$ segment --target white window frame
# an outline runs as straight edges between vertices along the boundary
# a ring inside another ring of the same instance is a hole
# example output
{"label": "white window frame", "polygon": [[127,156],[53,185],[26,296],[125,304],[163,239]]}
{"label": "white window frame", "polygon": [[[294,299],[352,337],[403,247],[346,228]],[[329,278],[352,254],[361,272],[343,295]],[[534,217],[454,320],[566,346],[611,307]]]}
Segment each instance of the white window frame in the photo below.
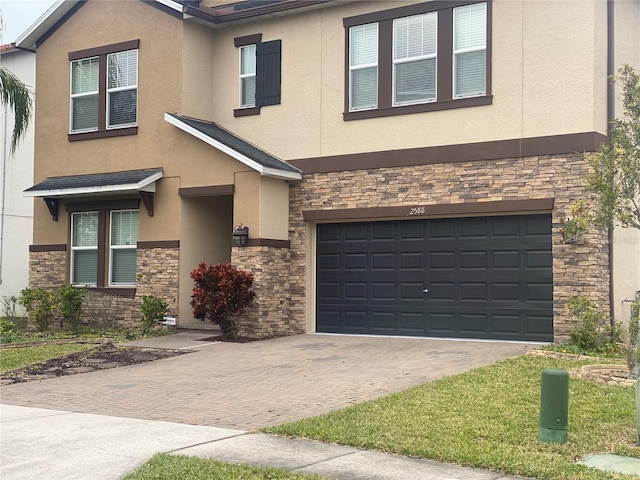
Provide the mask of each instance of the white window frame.
{"label": "white window frame", "polygon": [[[488,18],[488,7],[486,2],[480,2],[472,4],[453,8],[453,40],[452,49],[453,53],[452,64],[452,98],[454,99],[478,97],[486,95],[487,85],[486,87],[487,64],[487,38],[486,33]],[[457,26],[456,21],[456,11],[460,9],[472,7],[476,5],[484,5],[485,10],[484,23],[485,36],[483,45],[479,46],[461,49],[456,49],[455,46],[456,30]],[[478,52],[479,51],[485,51],[485,72],[484,70],[485,86],[484,91],[480,93],[469,94],[465,95],[460,94],[456,94],[457,88],[457,63],[456,59],[457,55],[468,53]]]}
{"label": "white window frame", "polygon": [[[88,211],[86,212],[76,212],[72,213],[71,222],[71,254],[70,277],[70,283],[75,285],[86,286],[97,286],[97,263],[96,266],[96,282],[86,283],[80,283],[75,281],[75,272],[74,268],[75,264],[75,251],[96,251],[98,256],[100,255],[99,248],[99,238],[95,246],[81,247],[74,245],[74,219],[76,216],[80,216],[84,214],[93,213],[99,215],[99,212],[95,211]],[[99,219],[96,228],[96,237],[98,236],[99,228]]]}
{"label": "white window frame", "polygon": [[[239,108],[254,108],[256,105],[255,93],[254,95],[252,103],[243,103],[243,80],[248,78],[252,78],[256,79],[254,83],[257,87],[256,68],[256,56],[257,44],[249,44],[240,47],[239,52]],[[254,48],[253,67],[253,72],[244,74],[242,73],[243,61],[243,53],[250,48]]]}
{"label": "white window frame", "polygon": [[[353,67],[353,55],[352,32],[358,28],[363,28],[369,25],[376,25],[377,46],[377,50],[379,53],[379,22],[360,25],[349,27],[349,111],[353,112],[357,111],[374,110],[378,108],[379,100],[379,81],[378,77],[379,73],[379,61],[377,57],[375,62],[362,64]],[[376,94],[376,101],[375,105],[364,107],[353,107],[353,95],[354,91],[353,84],[353,71],[376,67],[376,86],[375,90]]]}
{"label": "white window frame", "polygon": [[[111,125],[110,112],[110,94],[118,92],[132,90],[138,90],[138,49],[133,49],[124,51],[107,54],[107,70],[105,74],[107,75],[106,88],[106,97],[107,101],[106,106],[106,129],[109,130],[121,128],[126,128],[134,126],[137,126],[138,112],[138,96],[136,93],[136,119],[134,122]],[[136,58],[135,85],[130,85],[119,87],[109,88],[108,83],[109,58],[122,53],[128,53],[131,52],[136,52]]]}
{"label": "white window frame", "polygon": [[113,210],[109,211],[109,221],[108,244],[109,265],[108,278],[108,286],[134,286],[137,284],[135,279],[131,282],[113,282],[113,257],[114,259],[113,250],[132,250],[137,251],[137,241],[132,245],[112,245],[113,215],[115,213],[132,212],[139,212],[139,209],[128,209],[124,210]]}
{"label": "white window frame", "polygon": [[74,94],[73,91],[74,69],[73,70],[74,64],[79,63],[83,61],[95,59],[99,60],[99,56],[94,56],[70,61],[70,74],[69,78],[70,82],[69,87],[70,96],[69,113],[69,132],[74,133],[92,132],[98,130],[99,118],[95,127],[79,129],[73,129],[74,99],[94,95],[98,96],[98,102],[100,101],[99,94],[100,74],[98,66],[98,80],[95,91]]}
{"label": "white window frame", "polygon": [[[392,84],[393,106],[399,106],[417,104],[436,102],[437,100],[437,92],[438,88],[437,73],[438,64],[437,60],[438,46],[438,25],[437,21],[438,15],[438,11],[412,16],[415,17],[435,16],[436,20],[435,41],[435,53],[426,55],[421,55],[398,60],[396,58],[396,25],[398,21],[404,21],[411,17],[405,17],[393,19],[393,33],[392,40],[393,44],[392,53],[392,77],[393,75]],[[396,85],[396,66],[400,64],[416,62],[430,59],[435,59],[435,86],[433,98],[418,100],[399,102],[396,97],[397,92]]]}

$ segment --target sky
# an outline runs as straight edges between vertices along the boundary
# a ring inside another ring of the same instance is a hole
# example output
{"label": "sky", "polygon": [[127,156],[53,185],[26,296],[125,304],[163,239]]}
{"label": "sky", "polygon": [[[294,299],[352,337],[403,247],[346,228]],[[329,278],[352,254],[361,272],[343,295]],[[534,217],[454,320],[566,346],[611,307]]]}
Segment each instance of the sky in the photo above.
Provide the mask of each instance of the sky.
{"label": "sky", "polygon": [[56,0],[0,0],[0,8],[4,22],[4,28],[2,36],[2,44],[6,44],[14,42],[21,35],[37,20],[46,12],[49,7],[56,3]]}

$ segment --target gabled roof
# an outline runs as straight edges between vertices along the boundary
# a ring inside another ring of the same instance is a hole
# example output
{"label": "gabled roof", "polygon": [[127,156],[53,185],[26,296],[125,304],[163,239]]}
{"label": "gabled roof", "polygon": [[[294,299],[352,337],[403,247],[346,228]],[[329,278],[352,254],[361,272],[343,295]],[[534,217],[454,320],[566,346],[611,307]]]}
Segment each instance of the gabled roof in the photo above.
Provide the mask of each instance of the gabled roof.
{"label": "gabled roof", "polygon": [[[303,11],[313,8],[318,8],[328,4],[339,2],[344,3],[355,0],[247,0],[214,7],[203,7],[198,0],[140,0],[171,14],[181,20],[193,21],[214,27],[264,16],[279,15],[295,11]],[[36,51],[36,47],[46,40],[52,33],[89,0],[58,0],[30,27],[14,42],[18,48]]]}
{"label": "gabled roof", "polygon": [[155,182],[163,176],[162,168],[150,169],[115,172],[55,177],[51,177],[25,190],[23,195],[27,197],[62,197],[76,195],[84,195],[102,193],[118,192],[155,191]]}
{"label": "gabled roof", "polygon": [[199,139],[257,171],[262,175],[289,180],[300,180],[302,176],[301,171],[279,159],[214,123],[182,116],[178,114],[165,113],[164,120]]}

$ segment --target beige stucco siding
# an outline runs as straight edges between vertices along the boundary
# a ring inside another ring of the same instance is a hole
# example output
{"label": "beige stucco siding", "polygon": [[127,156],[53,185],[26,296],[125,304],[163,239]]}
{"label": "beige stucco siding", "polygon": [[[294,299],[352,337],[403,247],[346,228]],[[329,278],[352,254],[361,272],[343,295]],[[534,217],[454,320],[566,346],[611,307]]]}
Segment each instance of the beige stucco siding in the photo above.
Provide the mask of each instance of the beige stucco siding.
{"label": "beige stucco siding", "polygon": [[[290,159],[370,151],[374,151],[597,131],[604,134],[606,127],[606,2],[523,1],[494,0],[492,20],[492,105],[362,120],[344,121],[345,41],[343,18],[403,5],[410,2],[358,2],[330,7],[319,12],[298,14],[294,17],[282,17],[226,28],[216,32],[215,63],[228,68],[214,68],[214,90],[231,93],[215,97],[214,117],[216,121],[281,158]],[[238,105],[238,49],[233,47],[233,37],[262,33],[263,41],[282,39],[282,104],[263,108],[258,116],[234,118],[233,111]]]}
{"label": "beige stucco siding", "polygon": [[213,30],[203,25],[185,22],[183,35],[182,64],[184,79],[182,93],[183,102],[181,111],[183,115],[210,121],[213,120],[214,91],[213,87],[214,45]]}

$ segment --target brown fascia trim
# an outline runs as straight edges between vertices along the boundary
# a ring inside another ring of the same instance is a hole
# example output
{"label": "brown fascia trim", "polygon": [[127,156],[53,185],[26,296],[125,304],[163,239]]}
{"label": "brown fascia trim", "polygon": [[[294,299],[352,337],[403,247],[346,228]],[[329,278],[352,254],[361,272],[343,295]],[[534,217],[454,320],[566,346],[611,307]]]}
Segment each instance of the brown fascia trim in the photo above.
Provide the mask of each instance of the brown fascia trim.
{"label": "brown fascia trim", "polygon": [[71,142],[89,140],[101,138],[108,138],[125,136],[132,135],[137,135],[138,131],[138,127],[129,127],[95,131],[78,133],[68,133],[68,141]]}
{"label": "brown fascia trim", "polygon": [[182,12],[177,11],[160,3],[155,0],[140,0],[144,3],[150,6],[170,15],[178,19],[183,19],[183,15]]}
{"label": "brown fascia trim", "polygon": [[261,107],[252,107],[250,108],[245,108],[235,109],[234,112],[234,117],[238,118],[241,117],[252,116],[261,114],[260,113]]}
{"label": "brown fascia trim", "polygon": [[286,240],[281,240],[262,238],[248,238],[247,241],[246,246],[253,247],[263,247],[263,246],[275,248],[283,248],[290,249],[290,241]]}
{"label": "brown fascia trim", "polygon": [[150,249],[172,249],[180,247],[180,240],[167,240],[163,241],[137,241],[137,249],[143,250]]}
{"label": "brown fascia trim", "polygon": [[67,244],[44,244],[42,245],[29,245],[29,252],[48,252],[63,251],[67,251]]}
{"label": "brown fascia trim", "polygon": [[234,184],[228,184],[226,185],[209,186],[193,187],[183,187],[179,188],[178,192],[180,197],[202,197],[226,195],[230,195],[234,194],[235,188]]}
{"label": "brown fascia trim", "polygon": [[107,45],[86,49],[67,53],[70,61],[71,61],[119,52],[128,50],[139,49],[140,39],[133,40]]}
{"label": "brown fascia trim", "polygon": [[67,203],[65,206],[66,212],[70,213],[81,212],[105,210],[122,210],[139,208],[140,200],[139,198],[134,198],[130,199],[97,201]]}
{"label": "brown fascia trim", "polygon": [[239,37],[234,38],[234,46],[237,48],[244,46],[260,43],[262,38],[262,33],[255,34]]}
{"label": "brown fascia trim", "polygon": [[464,216],[486,214],[532,213],[551,212],[554,208],[554,198],[542,198],[540,199],[532,199],[445,204],[423,204],[403,206],[324,210],[311,210],[302,212],[304,220],[314,222],[348,220],[389,218],[388,219],[405,217],[412,218],[426,218],[438,216]]}
{"label": "brown fascia trim", "polygon": [[183,10],[185,14],[216,24],[226,23],[244,19],[288,11],[300,8],[308,7],[332,2],[335,0],[291,0],[238,11],[234,11],[230,13],[220,13],[220,8],[200,7],[185,6]]}
{"label": "brown fascia trim", "polygon": [[489,160],[535,156],[578,153],[596,151],[602,143],[607,142],[607,137],[597,132],[585,132],[583,133],[483,142],[453,145],[426,147],[397,150],[360,153],[292,160],[287,160],[290,164],[299,169],[305,174],[324,173],[382,168],[405,167],[432,164],[452,163],[482,160]]}

